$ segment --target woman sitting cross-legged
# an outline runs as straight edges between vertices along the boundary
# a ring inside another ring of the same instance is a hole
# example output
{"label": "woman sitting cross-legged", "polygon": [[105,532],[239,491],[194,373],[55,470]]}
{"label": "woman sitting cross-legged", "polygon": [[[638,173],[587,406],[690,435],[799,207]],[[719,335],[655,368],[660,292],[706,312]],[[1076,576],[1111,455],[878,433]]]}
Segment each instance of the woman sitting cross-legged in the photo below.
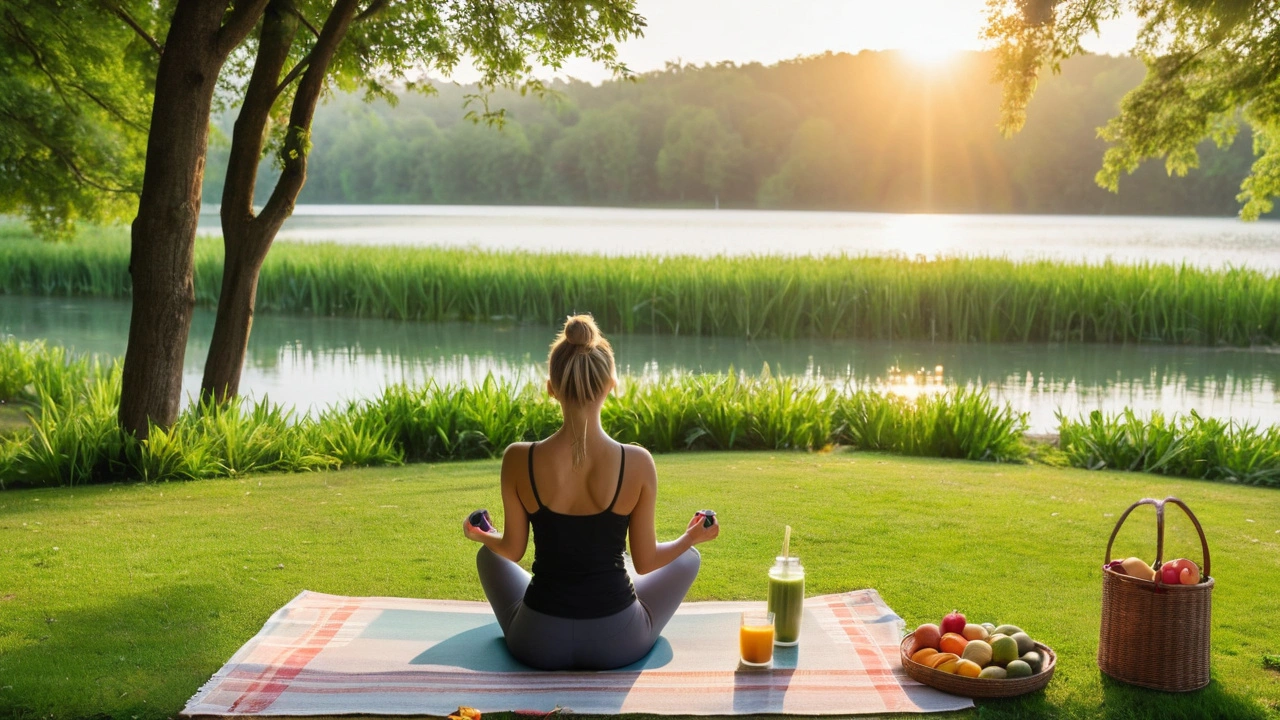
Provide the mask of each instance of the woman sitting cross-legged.
{"label": "woman sitting cross-legged", "polygon": [[[550,349],[548,393],[561,404],[565,423],[553,436],[538,442],[512,444],[505,452],[500,477],[506,533],[484,532],[463,520],[465,536],[484,545],[476,556],[480,580],[513,655],[525,664],[542,669],[611,669],[631,664],[648,653],[690,588],[699,570],[700,556],[694,545],[717,538],[719,524],[706,527],[697,514],[679,539],[659,544],[655,532],[656,470],[650,454],[641,447],[623,445],[611,439],[601,426],[601,409],[606,396],[616,385],[613,352],[589,315],[571,316]],[[532,525],[535,550],[532,576],[517,565],[526,550]],[[629,572],[623,553],[628,537],[635,574]]]}

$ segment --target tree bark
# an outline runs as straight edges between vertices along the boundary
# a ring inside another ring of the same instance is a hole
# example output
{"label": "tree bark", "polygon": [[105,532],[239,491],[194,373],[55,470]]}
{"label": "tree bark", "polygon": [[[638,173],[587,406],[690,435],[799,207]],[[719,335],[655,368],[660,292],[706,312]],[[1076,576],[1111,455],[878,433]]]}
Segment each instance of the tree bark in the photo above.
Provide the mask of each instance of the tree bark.
{"label": "tree bark", "polygon": [[[227,252],[214,330],[208,355],[201,390],[201,403],[222,403],[238,394],[242,367],[252,326],[259,273],[265,254],[264,244],[248,238],[241,238],[236,241],[226,241]],[[232,237],[224,232],[224,240]]]}
{"label": "tree bark", "polygon": [[175,421],[180,407],[183,364],[194,304],[193,267],[194,241],[201,203],[201,191],[212,99],[222,62],[216,41],[226,3],[190,1],[177,5],[157,72],[156,86],[138,214],[132,225],[131,242],[132,313],[125,361],[119,419],[124,428],[145,439],[151,423],[167,427]]}
{"label": "tree bark", "polygon": [[263,17],[257,56],[234,127],[221,208],[224,249],[223,277],[214,328],[201,387],[201,403],[222,403],[238,394],[243,362],[252,325],[258,278],[262,264],[277,228],[265,228],[253,209],[257,172],[271,111],[277,97],[278,84],[299,26],[298,17],[287,8],[287,0],[270,0]]}
{"label": "tree bark", "polygon": [[307,57],[305,70],[293,99],[286,138],[282,148],[283,170],[263,211],[255,215],[252,204],[267,122],[279,92],[281,76],[299,25],[286,0],[271,0],[264,15],[258,54],[235,126],[223,197],[221,216],[226,260],[217,316],[201,388],[201,401],[222,403],[238,394],[248,340],[250,336],[260,270],[277,232],[291,213],[305,181],[310,127],[331,61],[356,16],[357,0],[337,0]]}
{"label": "tree bark", "polygon": [[139,210],[131,231],[132,314],[124,366],[122,394],[118,418],[123,428],[144,439],[152,423],[166,428],[176,420],[181,404],[182,373],[194,302],[193,267],[194,241],[201,204],[201,188],[206,155],[210,113],[218,75],[230,51],[240,44],[254,25],[267,0],[240,0],[228,14],[228,0],[180,0],[174,11],[158,67]]}

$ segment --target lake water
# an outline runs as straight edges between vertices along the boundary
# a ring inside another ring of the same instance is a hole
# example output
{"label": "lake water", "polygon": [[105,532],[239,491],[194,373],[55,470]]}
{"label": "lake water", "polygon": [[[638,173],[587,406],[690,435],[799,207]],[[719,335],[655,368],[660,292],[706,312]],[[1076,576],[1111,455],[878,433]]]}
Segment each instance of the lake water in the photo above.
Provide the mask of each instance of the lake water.
{"label": "lake water", "polygon": [[[1205,415],[1280,425],[1280,353],[1154,346],[1080,345],[973,345],[799,340],[769,341],[636,335],[613,337],[620,373],[645,377],[735,369],[755,374],[768,362],[771,372],[842,384],[849,380],[910,393],[934,382],[940,365],[943,386],[978,386],[1029,414],[1033,432],[1054,432],[1057,409],[1074,414],[1096,409],[1115,411],[1129,406],[1141,412],[1196,410]],[[242,386],[251,395],[306,409],[373,396],[391,382],[472,383],[491,373],[501,378],[542,381],[546,351],[554,333],[550,328],[505,325],[437,324],[262,314],[255,318]],[[90,352],[123,356],[129,320],[129,303],[91,299],[40,299],[0,296],[0,334],[27,340],[40,339]],[[197,310],[186,356],[185,392],[197,393],[212,328],[212,311]]]}
{"label": "lake water", "polygon": [[[753,254],[901,254],[907,256],[995,255],[1018,259],[1049,258],[1074,261],[1164,262],[1211,266],[1233,265],[1280,271],[1280,221],[1243,222],[1229,218],[907,214],[725,210],[675,210],[549,207],[300,205],[278,237],[305,242],[331,241],[346,244],[472,247],[487,249],[632,254],[748,255]],[[204,234],[221,234],[215,206],[206,206],[199,230]]]}

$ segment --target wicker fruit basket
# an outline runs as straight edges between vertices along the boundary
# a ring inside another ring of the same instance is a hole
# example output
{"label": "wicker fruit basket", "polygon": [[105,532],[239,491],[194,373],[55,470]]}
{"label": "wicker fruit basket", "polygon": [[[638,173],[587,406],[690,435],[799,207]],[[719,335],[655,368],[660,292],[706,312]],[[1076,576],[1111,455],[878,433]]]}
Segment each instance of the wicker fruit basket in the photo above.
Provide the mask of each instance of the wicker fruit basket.
{"label": "wicker fruit basket", "polygon": [[[1123,682],[1168,692],[1186,692],[1203,688],[1209,683],[1210,637],[1213,579],[1210,575],[1210,556],[1206,538],[1198,519],[1181,500],[1171,496],[1165,500],[1143,499],[1133,504],[1121,515],[1108,543],[1104,564],[1110,562],[1113,543],[1122,525],[1133,510],[1142,505],[1155,505],[1157,522],[1156,580],[1148,581],[1103,569],[1101,627],[1097,664],[1104,673]],[[1164,545],[1164,511],[1167,503],[1174,503],[1188,515],[1199,535],[1203,556],[1201,566],[1203,581],[1194,585],[1166,585],[1161,579]]]}
{"label": "wicker fruit basket", "polygon": [[904,638],[900,646],[901,664],[909,676],[922,683],[951,694],[975,698],[997,698],[1018,696],[1043,689],[1051,681],[1056,665],[1056,655],[1052,649],[1040,643],[1035,644],[1036,651],[1042,655],[1044,661],[1041,672],[1022,678],[1007,679],[973,678],[961,676],[931,668],[911,660],[910,656],[914,648],[914,632]]}

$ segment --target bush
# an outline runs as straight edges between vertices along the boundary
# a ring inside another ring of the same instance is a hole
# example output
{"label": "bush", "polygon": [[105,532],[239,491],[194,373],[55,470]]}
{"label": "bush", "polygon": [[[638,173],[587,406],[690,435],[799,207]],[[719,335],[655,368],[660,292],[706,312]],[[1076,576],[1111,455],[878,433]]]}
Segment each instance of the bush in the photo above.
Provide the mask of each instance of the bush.
{"label": "bush", "polygon": [[[546,437],[560,427],[559,407],[535,384],[517,385],[490,377],[478,386],[391,386],[376,398],[301,416],[267,402],[233,401],[223,406],[191,406],[168,429],[152,428],[145,442],[120,431],[116,421],[121,375],[119,363],[105,364],[94,358],[70,358],[62,349],[9,341],[0,345],[1,372],[8,393],[36,399],[32,433],[0,442],[0,483],[6,486],[68,485],[115,480],[186,480],[269,472],[291,472],[424,461],[498,457],[510,443]],[[656,452],[691,450],[816,449],[835,443],[920,455],[991,460],[1016,460],[1024,454],[1025,417],[977,392],[959,391],[909,400],[846,387],[843,392],[823,385],[767,375],[755,377],[738,374],[693,376],[642,382],[627,378],[605,405],[602,420],[607,431],[621,442],[638,443]]]}
{"label": "bush", "polygon": [[1095,410],[1085,419],[1074,420],[1059,414],[1060,445],[1074,466],[1096,469],[1107,468],[1269,486],[1280,486],[1280,425],[1262,429],[1255,425],[1202,417],[1195,412],[1166,419],[1162,413],[1154,412],[1145,421],[1127,408],[1123,413],[1107,415]]}

